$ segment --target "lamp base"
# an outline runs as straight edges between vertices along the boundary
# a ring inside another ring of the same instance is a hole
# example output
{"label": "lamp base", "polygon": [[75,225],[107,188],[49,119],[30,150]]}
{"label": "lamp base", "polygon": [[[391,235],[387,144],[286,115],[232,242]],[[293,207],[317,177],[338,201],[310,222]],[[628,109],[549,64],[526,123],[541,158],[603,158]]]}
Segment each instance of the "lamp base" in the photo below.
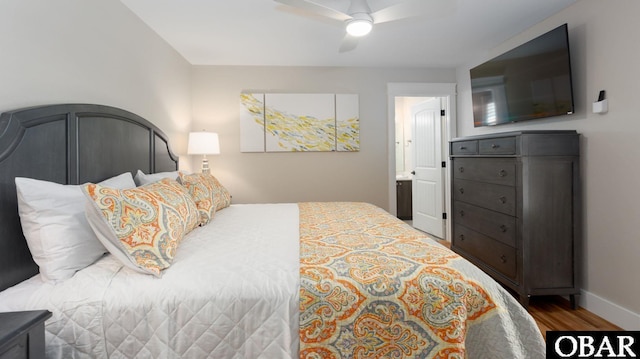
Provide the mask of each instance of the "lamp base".
{"label": "lamp base", "polygon": [[202,161],[202,166],[201,170],[203,174],[209,174],[210,172],[208,160],[205,156]]}

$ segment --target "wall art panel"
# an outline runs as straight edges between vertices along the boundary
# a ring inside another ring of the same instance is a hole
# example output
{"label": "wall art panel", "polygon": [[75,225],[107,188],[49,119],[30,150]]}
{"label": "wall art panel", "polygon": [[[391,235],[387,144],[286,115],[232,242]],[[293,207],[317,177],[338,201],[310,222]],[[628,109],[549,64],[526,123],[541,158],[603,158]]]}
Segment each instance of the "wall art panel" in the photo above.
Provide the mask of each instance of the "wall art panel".
{"label": "wall art panel", "polygon": [[265,152],[265,129],[264,98],[264,94],[260,93],[241,93],[240,117],[241,137],[241,152]]}
{"label": "wall art panel", "polygon": [[335,98],[333,94],[265,94],[266,136],[266,151],[270,152],[287,151],[335,151],[335,112],[334,108]]}
{"label": "wall art panel", "polygon": [[354,94],[336,94],[336,145],[338,151],[359,151],[360,144],[359,137],[359,102],[358,95]]}

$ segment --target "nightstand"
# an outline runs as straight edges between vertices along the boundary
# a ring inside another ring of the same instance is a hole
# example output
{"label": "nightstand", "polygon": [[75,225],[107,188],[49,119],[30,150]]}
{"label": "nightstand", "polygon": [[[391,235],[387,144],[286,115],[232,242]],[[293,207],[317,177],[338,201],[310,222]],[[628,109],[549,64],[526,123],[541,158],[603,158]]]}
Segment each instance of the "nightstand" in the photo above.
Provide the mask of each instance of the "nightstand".
{"label": "nightstand", "polygon": [[48,310],[39,310],[35,311],[11,312],[0,313],[0,359],[20,359],[25,358],[34,359],[45,358],[45,345],[44,322],[53,315]]}

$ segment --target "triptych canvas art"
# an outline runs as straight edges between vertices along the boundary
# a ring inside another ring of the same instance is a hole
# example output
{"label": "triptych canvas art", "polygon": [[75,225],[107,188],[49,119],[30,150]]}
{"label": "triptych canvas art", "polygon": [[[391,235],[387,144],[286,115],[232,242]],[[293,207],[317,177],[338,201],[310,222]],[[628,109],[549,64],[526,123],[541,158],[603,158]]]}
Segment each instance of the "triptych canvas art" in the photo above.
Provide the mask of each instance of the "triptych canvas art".
{"label": "triptych canvas art", "polygon": [[358,94],[293,94],[271,93],[241,93],[240,123],[241,127],[241,152],[340,151],[359,151],[359,105]]}

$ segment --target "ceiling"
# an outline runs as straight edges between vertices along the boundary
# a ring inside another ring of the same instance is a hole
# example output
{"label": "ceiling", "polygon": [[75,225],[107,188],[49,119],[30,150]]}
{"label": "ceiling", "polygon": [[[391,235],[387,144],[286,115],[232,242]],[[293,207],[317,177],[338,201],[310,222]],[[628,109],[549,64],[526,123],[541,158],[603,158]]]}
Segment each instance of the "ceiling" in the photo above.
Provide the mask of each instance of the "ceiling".
{"label": "ceiling", "polygon": [[[316,15],[269,0],[120,0],[192,64],[199,65],[331,66],[453,68],[469,62],[480,54],[565,8],[578,0],[427,0],[427,10],[414,17],[375,25],[373,31],[360,40],[355,50],[342,53],[338,51],[345,32],[343,23]],[[349,0],[313,0],[320,4],[346,12]],[[372,12],[404,0],[368,0]]]}

